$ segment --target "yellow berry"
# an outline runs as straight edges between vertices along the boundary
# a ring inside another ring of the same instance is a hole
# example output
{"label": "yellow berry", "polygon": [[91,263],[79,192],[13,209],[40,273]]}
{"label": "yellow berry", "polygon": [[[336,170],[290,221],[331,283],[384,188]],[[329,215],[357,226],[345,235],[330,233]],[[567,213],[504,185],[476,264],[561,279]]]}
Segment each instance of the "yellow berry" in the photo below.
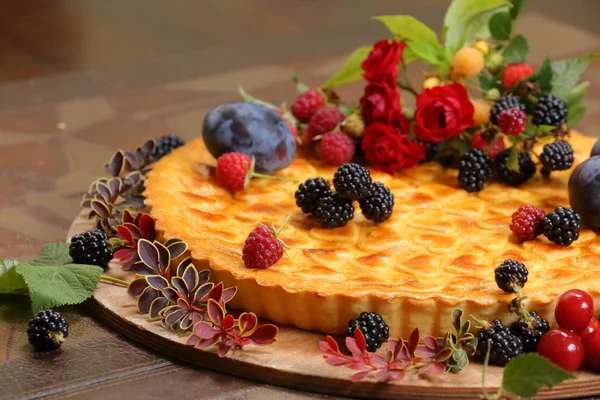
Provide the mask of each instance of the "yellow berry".
{"label": "yellow berry", "polygon": [[485,100],[481,99],[476,99],[471,101],[474,107],[474,116],[473,114],[474,125],[479,125],[484,124],[488,122],[490,117],[491,106]]}
{"label": "yellow berry", "polygon": [[485,93],[485,98],[489,100],[496,101],[500,99],[501,98],[501,94],[499,90],[496,88],[492,88]]}
{"label": "yellow berry", "polygon": [[465,77],[471,77],[480,73],[484,67],[485,61],[482,53],[474,47],[464,47],[455,54],[453,58],[453,75]]}
{"label": "yellow berry", "polygon": [[498,52],[494,52],[488,56],[488,59],[486,64],[486,68],[487,68],[493,73],[497,72],[503,64],[504,63],[504,59],[502,54]]}
{"label": "yellow berry", "polygon": [[362,137],[363,133],[365,127],[364,122],[361,116],[357,114],[350,114],[341,124],[342,131],[351,136],[356,137]]}
{"label": "yellow berry", "polygon": [[482,54],[486,54],[489,52],[490,48],[489,44],[484,40],[477,40],[477,42],[475,44],[475,48],[481,52]]}
{"label": "yellow berry", "polygon": [[429,77],[424,80],[423,84],[423,88],[426,89],[430,89],[434,87],[439,86],[441,85],[441,81],[438,77],[434,76],[433,77]]}

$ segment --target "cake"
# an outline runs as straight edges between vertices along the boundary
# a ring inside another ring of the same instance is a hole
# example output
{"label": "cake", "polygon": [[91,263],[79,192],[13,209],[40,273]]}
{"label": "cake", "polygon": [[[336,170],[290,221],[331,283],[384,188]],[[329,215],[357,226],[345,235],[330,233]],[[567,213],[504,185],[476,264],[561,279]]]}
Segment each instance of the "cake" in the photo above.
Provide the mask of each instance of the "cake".
{"label": "cake", "polygon": [[[512,236],[508,227],[512,213],[521,205],[532,204],[547,211],[569,204],[567,186],[570,170],[555,172],[547,179],[539,175],[518,188],[494,182],[478,193],[469,193],[459,187],[455,170],[443,168],[438,163],[426,163],[391,174],[371,170],[373,180],[383,182],[395,195],[396,203],[392,217],[379,225],[358,215],[343,228],[325,229],[295,206],[294,193],[299,183],[256,179],[246,191],[231,193],[220,185],[212,170],[215,160],[207,150],[202,139],[196,139],[159,160],[148,174],[145,196],[158,231],[166,239],[178,237],[186,241],[197,269],[209,268],[215,281],[238,288],[237,294],[230,304],[233,309],[250,311],[273,322],[326,333],[340,334],[345,331],[348,321],[362,311],[373,311],[382,315],[389,326],[391,337],[407,337],[415,326],[425,334],[442,335],[450,328],[450,312],[457,307],[482,319],[508,319],[508,303],[514,297],[501,291],[495,284],[493,271],[505,258],[523,261],[529,269],[526,304],[554,324],[554,302],[560,294],[573,287],[588,291],[596,301],[596,314],[600,307],[600,242],[594,231],[582,229],[580,238],[570,246],[561,246],[542,238],[521,243]],[[289,247],[285,256],[269,269],[258,270],[245,268],[241,255],[245,238],[258,222],[278,224],[291,214],[291,219],[279,236]],[[336,169],[299,152],[290,166],[276,175],[301,181],[318,175],[330,180]],[[588,157],[595,140],[572,131],[570,141],[574,151],[576,165]]]}

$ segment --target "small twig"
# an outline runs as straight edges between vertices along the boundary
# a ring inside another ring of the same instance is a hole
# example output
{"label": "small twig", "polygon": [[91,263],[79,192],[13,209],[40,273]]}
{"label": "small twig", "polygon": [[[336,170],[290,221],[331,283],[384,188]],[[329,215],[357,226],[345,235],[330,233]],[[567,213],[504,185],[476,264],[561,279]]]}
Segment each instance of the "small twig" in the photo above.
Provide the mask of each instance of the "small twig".
{"label": "small twig", "polygon": [[130,284],[126,281],[116,278],[105,275],[101,275],[100,278],[100,280],[105,282],[106,283],[110,282],[122,287],[128,287],[129,285]]}
{"label": "small twig", "polygon": [[402,89],[406,90],[411,93],[416,97],[419,93],[416,90],[410,83],[408,80],[404,81],[398,80],[397,83],[398,87],[399,87]]}

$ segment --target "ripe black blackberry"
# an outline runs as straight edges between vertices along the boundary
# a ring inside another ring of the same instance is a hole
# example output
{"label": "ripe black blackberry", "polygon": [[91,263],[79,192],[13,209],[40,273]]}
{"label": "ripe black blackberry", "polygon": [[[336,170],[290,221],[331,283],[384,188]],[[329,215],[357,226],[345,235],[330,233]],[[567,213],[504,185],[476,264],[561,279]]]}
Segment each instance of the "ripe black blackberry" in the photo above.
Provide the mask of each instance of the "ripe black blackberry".
{"label": "ripe black blackberry", "polygon": [[474,192],[482,190],[485,182],[491,178],[493,174],[492,165],[492,159],[480,150],[476,149],[472,149],[463,155],[461,159],[458,179],[460,186],[469,192]]}
{"label": "ripe black blackberry", "polygon": [[334,193],[333,195],[324,197],[320,200],[319,205],[313,214],[314,217],[318,220],[320,224],[327,228],[335,228],[345,226],[349,221],[353,219],[355,209],[352,200],[342,197]]}
{"label": "ripe black blackberry", "polygon": [[174,150],[179,147],[183,146],[185,143],[184,139],[176,135],[172,134],[167,134],[156,139],[156,146],[151,155],[152,160],[156,161],[166,155],[170,154]]}
{"label": "ripe black blackberry", "polygon": [[530,311],[527,320],[520,319],[511,325],[511,331],[522,339],[523,345],[523,350],[525,353],[536,352],[538,343],[543,334],[550,330],[550,326],[547,320],[538,315],[536,311]]}
{"label": "ripe black blackberry", "polygon": [[571,208],[557,207],[555,210],[547,214],[545,218],[540,223],[542,233],[551,241],[563,245],[569,245],[578,239],[581,226],[581,217]]}
{"label": "ripe black blackberry", "polygon": [[388,219],[392,214],[394,203],[394,196],[389,189],[380,182],[375,182],[370,185],[369,190],[367,195],[358,201],[363,215],[368,219],[377,222],[382,222]]}
{"label": "ripe black blackberry", "polygon": [[433,142],[426,142],[419,139],[414,139],[414,141],[426,147],[426,153],[424,159],[420,160],[420,163],[422,163],[430,161],[434,159],[437,154],[438,150],[438,144]]}
{"label": "ripe black blackberry", "polygon": [[498,125],[498,117],[501,112],[508,109],[517,108],[523,111],[526,111],[525,105],[521,101],[515,97],[509,94],[509,95],[504,96],[497,101],[491,109],[490,114],[490,120],[494,125]]}
{"label": "ripe black blackberry", "polygon": [[300,184],[297,191],[295,193],[296,205],[301,208],[304,213],[313,213],[318,207],[320,199],[327,196],[330,196],[332,193],[329,182],[320,176],[316,178],[311,178]]}
{"label": "ripe black blackberry", "polygon": [[76,264],[81,264],[96,265],[106,269],[113,257],[113,253],[109,248],[107,241],[107,236],[100,230],[86,232],[73,236],[69,248],[69,254],[73,259]]}
{"label": "ripe black blackberry", "polygon": [[371,181],[371,177],[369,171],[360,165],[352,163],[341,165],[334,175],[333,184],[337,193],[341,196],[351,200],[357,200],[365,196],[368,192]]}
{"label": "ripe black blackberry", "polygon": [[559,126],[567,120],[568,110],[564,101],[553,94],[549,93],[539,98],[532,116],[532,122],[536,125],[542,125]]}
{"label": "ripe black blackberry", "polygon": [[488,340],[491,341],[490,348],[490,354],[489,363],[493,365],[504,366],[513,358],[523,353],[523,343],[521,338],[511,332],[510,328],[505,326],[500,320],[497,319],[492,322],[490,327],[479,332],[477,336],[478,340],[475,356],[476,360],[483,362],[487,352],[488,344]]}
{"label": "ripe black blackberry", "polygon": [[528,277],[528,271],[525,265],[517,260],[507,259],[496,268],[494,273],[496,282],[500,289],[507,293],[513,293],[517,291],[515,287],[523,287],[527,281]]}
{"label": "ripe black blackberry", "polygon": [[365,338],[367,351],[372,352],[376,351],[389,337],[389,328],[380,315],[373,312],[362,312],[358,318],[349,320],[346,332],[346,336],[350,337],[354,337],[355,330],[358,329],[363,333]]}
{"label": "ripe black blackberry", "polygon": [[62,343],[68,336],[68,323],[60,313],[49,310],[45,310],[37,313],[29,322],[27,332],[29,342],[34,346],[35,351],[40,352],[54,351],[60,348]]}
{"label": "ripe black blackberry", "polygon": [[506,164],[507,161],[510,155],[510,148],[499,152],[494,162],[494,169],[496,175],[503,183],[514,186],[518,186],[532,178],[535,174],[536,170],[535,164],[528,153],[524,152],[520,152],[518,156],[518,162],[519,170],[517,171],[510,169]]}
{"label": "ripe black blackberry", "polygon": [[562,141],[559,141],[545,145],[539,158],[542,165],[542,174],[549,175],[551,171],[557,171],[569,169],[573,165],[574,159],[573,150],[569,143]]}

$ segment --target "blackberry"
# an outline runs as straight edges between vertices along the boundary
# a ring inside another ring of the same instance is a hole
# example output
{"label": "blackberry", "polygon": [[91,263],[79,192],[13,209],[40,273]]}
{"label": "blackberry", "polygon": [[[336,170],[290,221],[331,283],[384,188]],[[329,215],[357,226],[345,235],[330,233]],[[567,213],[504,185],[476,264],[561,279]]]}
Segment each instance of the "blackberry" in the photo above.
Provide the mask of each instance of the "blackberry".
{"label": "blackberry", "polygon": [[463,155],[461,159],[458,179],[460,186],[469,192],[474,192],[482,190],[485,182],[491,178],[493,174],[492,167],[492,159],[480,150],[476,149],[472,149]]}
{"label": "blackberry", "polygon": [[321,177],[309,179],[299,185],[298,189],[295,193],[296,205],[301,208],[304,213],[313,213],[318,207],[320,199],[324,197],[329,196],[332,194],[329,182]]}
{"label": "blackberry", "polygon": [[521,338],[511,332],[510,328],[505,326],[500,320],[497,319],[492,322],[490,327],[479,332],[477,336],[478,340],[475,357],[478,361],[482,362],[485,358],[487,352],[488,340],[491,341],[490,346],[490,354],[489,363],[495,365],[504,366],[513,358],[523,353],[523,342]]}
{"label": "blackberry", "polygon": [[355,210],[352,201],[337,194],[332,194],[334,195],[324,197],[320,200],[319,205],[313,214],[320,224],[327,228],[335,228],[345,226],[349,221],[353,219]]}
{"label": "blackberry", "polygon": [[369,171],[360,165],[351,163],[340,166],[334,175],[333,184],[337,193],[341,196],[351,200],[357,200],[365,196],[368,192],[371,181],[371,177]]}
{"label": "blackberry", "polygon": [[29,322],[27,332],[29,342],[34,346],[35,351],[40,352],[45,352],[57,350],[61,347],[62,342],[68,337],[68,322],[62,317],[60,313],[49,310],[45,310],[37,313]]}
{"label": "blackberry", "polygon": [[569,143],[562,141],[558,141],[556,142],[545,145],[539,158],[542,165],[542,174],[549,175],[551,171],[557,171],[569,169],[573,164],[574,160],[574,156],[572,148]]}
{"label": "blackberry", "polygon": [[504,96],[497,101],[491,109],[490,114],[490,120],[494,125],[498,125],[498,119],[499,115],[502,111],[514,108],[520,109],[522,111],[526,111],[525,106],[515,97],[509,94],[509,95]]}
{"label": "blackberry", "polygon": [[528,278],[528,271],[525,265],[517,260],[507,259],[496,268],[494,273],[496,282],[500,289],[507,293],[511,293],[515,292],[516,286],[523,288]]}
{"label": "blackberry", "polygon": [[524,152],[520,152],[518,156],[518,164],[519,168],[518,172],[507,167],[506,163],[510,155],[510,148],[499,152],[494,163],[494,168],[496,175],[503,183],[514,186],[518,186],[532,178],[535,174],[536,170],[535,164],[528,153]]}
{"label": "blackberry", "polygon": [[521,318],[511,325],[511,331],[522,339],[525,353],[536,352],[538,343],[543,334],[544,334],[550,330],[550,326],[547,320],[538,315],[536,311],[530,311],[528,321],[526,321]]}
{"label": "blackberry", "polygon": [[95,231],[91,231],[76,235],[71,238],[71,243],[69,247],[69,254],[73,259],[76,264],[83,264],[96,265],[106,269],[113,256],[113,252],[108,248],[107,237],[100,229]]}
{"label": "blackberry", "polygon": [[414,141],[426,147],[426,153],[424,159],[420,160],[420,163],[428,162],[433,160],[437,154],[438,150],[438,144],[433,142],[426,142],[419,139],[414,139]]}
{"label": "blackberry", "polygon": [[581,217],[571,208],[557,207],[555,210],[547,214],[545,218],[540,221],[542,232],[550,241],[563,245],[569,245],[578,239],[581,226]]}
{"label": "blackberry", "polygon": [[382,222],[388,219],[392,214],[394,203],[394,196],[389,189],[380,182],[375,182],[370,185],[368,193],[366,196],[358,201],[363,215],[368,219],[377,222]]}
{"label": "blackberry", "polygon": [[349,320],[346,332],[346,336],[350,337],[354,337],[355,330],[357,329],[361,330],[365,338],[367,351],[372,352],[376,351],[389,337],[389,328],[380,315],[373,312],[362,312],[358,318]]}
{"label": "blackberry", "polygon": [[532,115],[532,122],[536,125],[542,125],[559,126],[567,120],[568,110],[564,101],[553,94],[549,93],[541,97],[538,101]]}
{"label": "blackberry", "polygon": [[156,161],[166,155],[170,154],[174,150],[179,147],[183,146],[185,143],[184,139],[176,135],[172,134],[168,134],[160,137],[156,140],[156,146],[153,151],[151,155],[152,160]]}

